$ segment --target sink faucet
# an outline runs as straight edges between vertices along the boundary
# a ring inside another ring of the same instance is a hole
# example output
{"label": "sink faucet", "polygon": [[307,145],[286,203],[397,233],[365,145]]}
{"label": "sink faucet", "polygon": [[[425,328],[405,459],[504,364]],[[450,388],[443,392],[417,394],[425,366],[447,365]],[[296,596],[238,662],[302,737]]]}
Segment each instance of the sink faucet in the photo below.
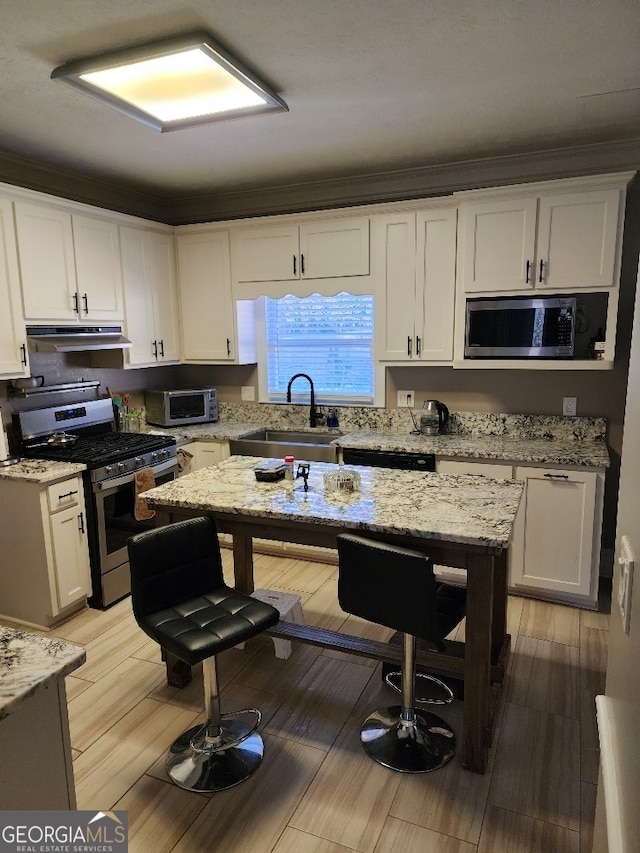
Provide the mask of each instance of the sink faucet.
{"label": "sink faucet", "polygon": [[313,381],[306,373],[296,373],[289,381],[287,388],[287,402],[291,403],[291,387],[295,379],[301,377],[308,380],[310,387],[310,427],[315,428],[317,425],[318,414],[315,408],[315,395]]}

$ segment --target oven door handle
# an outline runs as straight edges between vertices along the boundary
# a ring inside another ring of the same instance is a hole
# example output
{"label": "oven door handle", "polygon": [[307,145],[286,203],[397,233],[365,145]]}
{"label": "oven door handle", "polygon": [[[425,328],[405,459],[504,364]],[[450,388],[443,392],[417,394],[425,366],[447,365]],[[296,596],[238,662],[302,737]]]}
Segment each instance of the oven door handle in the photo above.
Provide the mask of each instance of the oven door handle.
{"label": "oven door handle", "polygon": [[[103,491],[132,483],[134,480],[134,472],[129,472],[121,476],[107,479],[94,484],[94,491]],[[172,459],[154,466],[150,466],[155,476],[162,474],[168,471],[173,470],[177,472],[178,468],[177,459],[173,458]]]}

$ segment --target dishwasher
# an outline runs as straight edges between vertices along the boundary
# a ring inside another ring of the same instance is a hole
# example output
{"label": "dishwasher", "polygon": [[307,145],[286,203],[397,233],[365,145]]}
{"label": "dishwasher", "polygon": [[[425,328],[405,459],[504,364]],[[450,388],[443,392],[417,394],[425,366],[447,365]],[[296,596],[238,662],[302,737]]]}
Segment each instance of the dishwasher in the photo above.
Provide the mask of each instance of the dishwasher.
{"label": "dishwasher", "polygon": [[[415,470],[435,473],[435,454],[418,452],[378,450],[345,447],[342,452],[343,464],[348,465],[358,465],[374,467],[381,467],[400,470]],[[432,688],[440,685],[441,693],[436,689],[430,699],[438,704],[447,703],[455,697],[459,700],[464,699],[464,681],[460,678],[438,674],[435,684],[430,680],[436,677],[432,673],[418,666],[415,673],[428,677]],[[399,674],[397,665],[383,662],[381,672],[382,681],[386,683],[395,682]],[[398,645],[402,642],[402,635],[396,632],[390,640],[391,644]],[[431,648],[418,638],[416,647]],[[455,594],[464,597],[464,590],[458,589]],[[421,699],[416,695],[416,701],[421,704]]]}
{"label": "dishwasher", "polygon": [[342,458],[345,465],[357,465],[407,470],[420,470],[428,472],[435,472],[435,455],[431,453],[404,451],[394,451],[352,448],[344,447],[342,453]]}

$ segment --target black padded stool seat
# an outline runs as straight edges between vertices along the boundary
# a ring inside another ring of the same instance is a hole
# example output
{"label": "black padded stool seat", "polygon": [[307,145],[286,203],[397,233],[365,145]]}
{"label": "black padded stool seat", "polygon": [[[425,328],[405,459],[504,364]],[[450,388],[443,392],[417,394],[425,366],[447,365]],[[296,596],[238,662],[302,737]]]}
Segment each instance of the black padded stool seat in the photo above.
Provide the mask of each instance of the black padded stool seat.
{"label": "black padded stool seat", "polygon": [[369,755],[383,765],[402,772],[427,772],[440,768],[455,755],[455,734],[445,720],[429,712],[416,709],[414,700],[416,637],[420,637],[438,651],[445,650],[443,639],[453,628],[448,595],[442,594],[442,600],[448,602],[440,616],[438,608],[438,588],[433,571],[432,561],[422,553],[351,534],[339,534],[338,539],[339,569],[338,594],[340,605],[346,612],[399,631],[403,634],[402,705],[377,710],[364,721],[361,730],[361,742]]}
{"label": "black padded stool seat", "polygon": [[[443,583],[436,583],[436,607],[438,623],[438,633],[445,638],[466,616],[466,588]],[[414,702],[428,704],[450,704],[454,698],[454,686],[458,698],[463,698],[463,681],[445,678],[439,678],[417,667]],[[397,692],[401,692],[401,674],[397,665],[385,662],[382,666],[382,679]],[[444,642],[437,643],[417,637],[415,646],[419,650],[429,650],[444,651]],[[396,632],[389,641],[392,645],[401,645],[403,641],[402,633]]]}
{"label": "black padded stool seat", "polygon": [[[191,729],[179,737],[171,747],[166,767],[171,779],[181,787],[200,792],[220,791],[239,783],[253,773],[262,760],[263,743],[256,731],[262,717],[256,708],[221,715],[217,680],[216,655],[260,633],[279,622],[278,610],[256,599],[238,592],[224,584],[222,562],[215,524],[211,518],[192,519],[141,533],[128,539],[133,611],[138,625],[164,649],[192,666],[202,661],[205,691],[206,723]],[[249,714],[257,721],[250,725],[236,718]]]}

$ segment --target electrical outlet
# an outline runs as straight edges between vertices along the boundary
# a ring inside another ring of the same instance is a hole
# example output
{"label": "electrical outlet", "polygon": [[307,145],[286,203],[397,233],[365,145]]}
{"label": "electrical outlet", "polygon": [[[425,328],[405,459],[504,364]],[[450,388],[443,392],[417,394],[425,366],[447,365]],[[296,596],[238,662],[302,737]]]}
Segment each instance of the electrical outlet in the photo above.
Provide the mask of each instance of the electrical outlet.
{"label": "electrical outlet", "polygon": [[399,390],[397,393],[397,407],[413,407],[415,398],[415,391]]}
{"label": "electrical outlet", "polygon": [[255,401],[255,390],[254,386],[241,386],[241,401]]}
{"label": "electrical outlet", "polygon": [[563,397],[563,416],[568,417],[575,417],[577,412],[577,397]]}

